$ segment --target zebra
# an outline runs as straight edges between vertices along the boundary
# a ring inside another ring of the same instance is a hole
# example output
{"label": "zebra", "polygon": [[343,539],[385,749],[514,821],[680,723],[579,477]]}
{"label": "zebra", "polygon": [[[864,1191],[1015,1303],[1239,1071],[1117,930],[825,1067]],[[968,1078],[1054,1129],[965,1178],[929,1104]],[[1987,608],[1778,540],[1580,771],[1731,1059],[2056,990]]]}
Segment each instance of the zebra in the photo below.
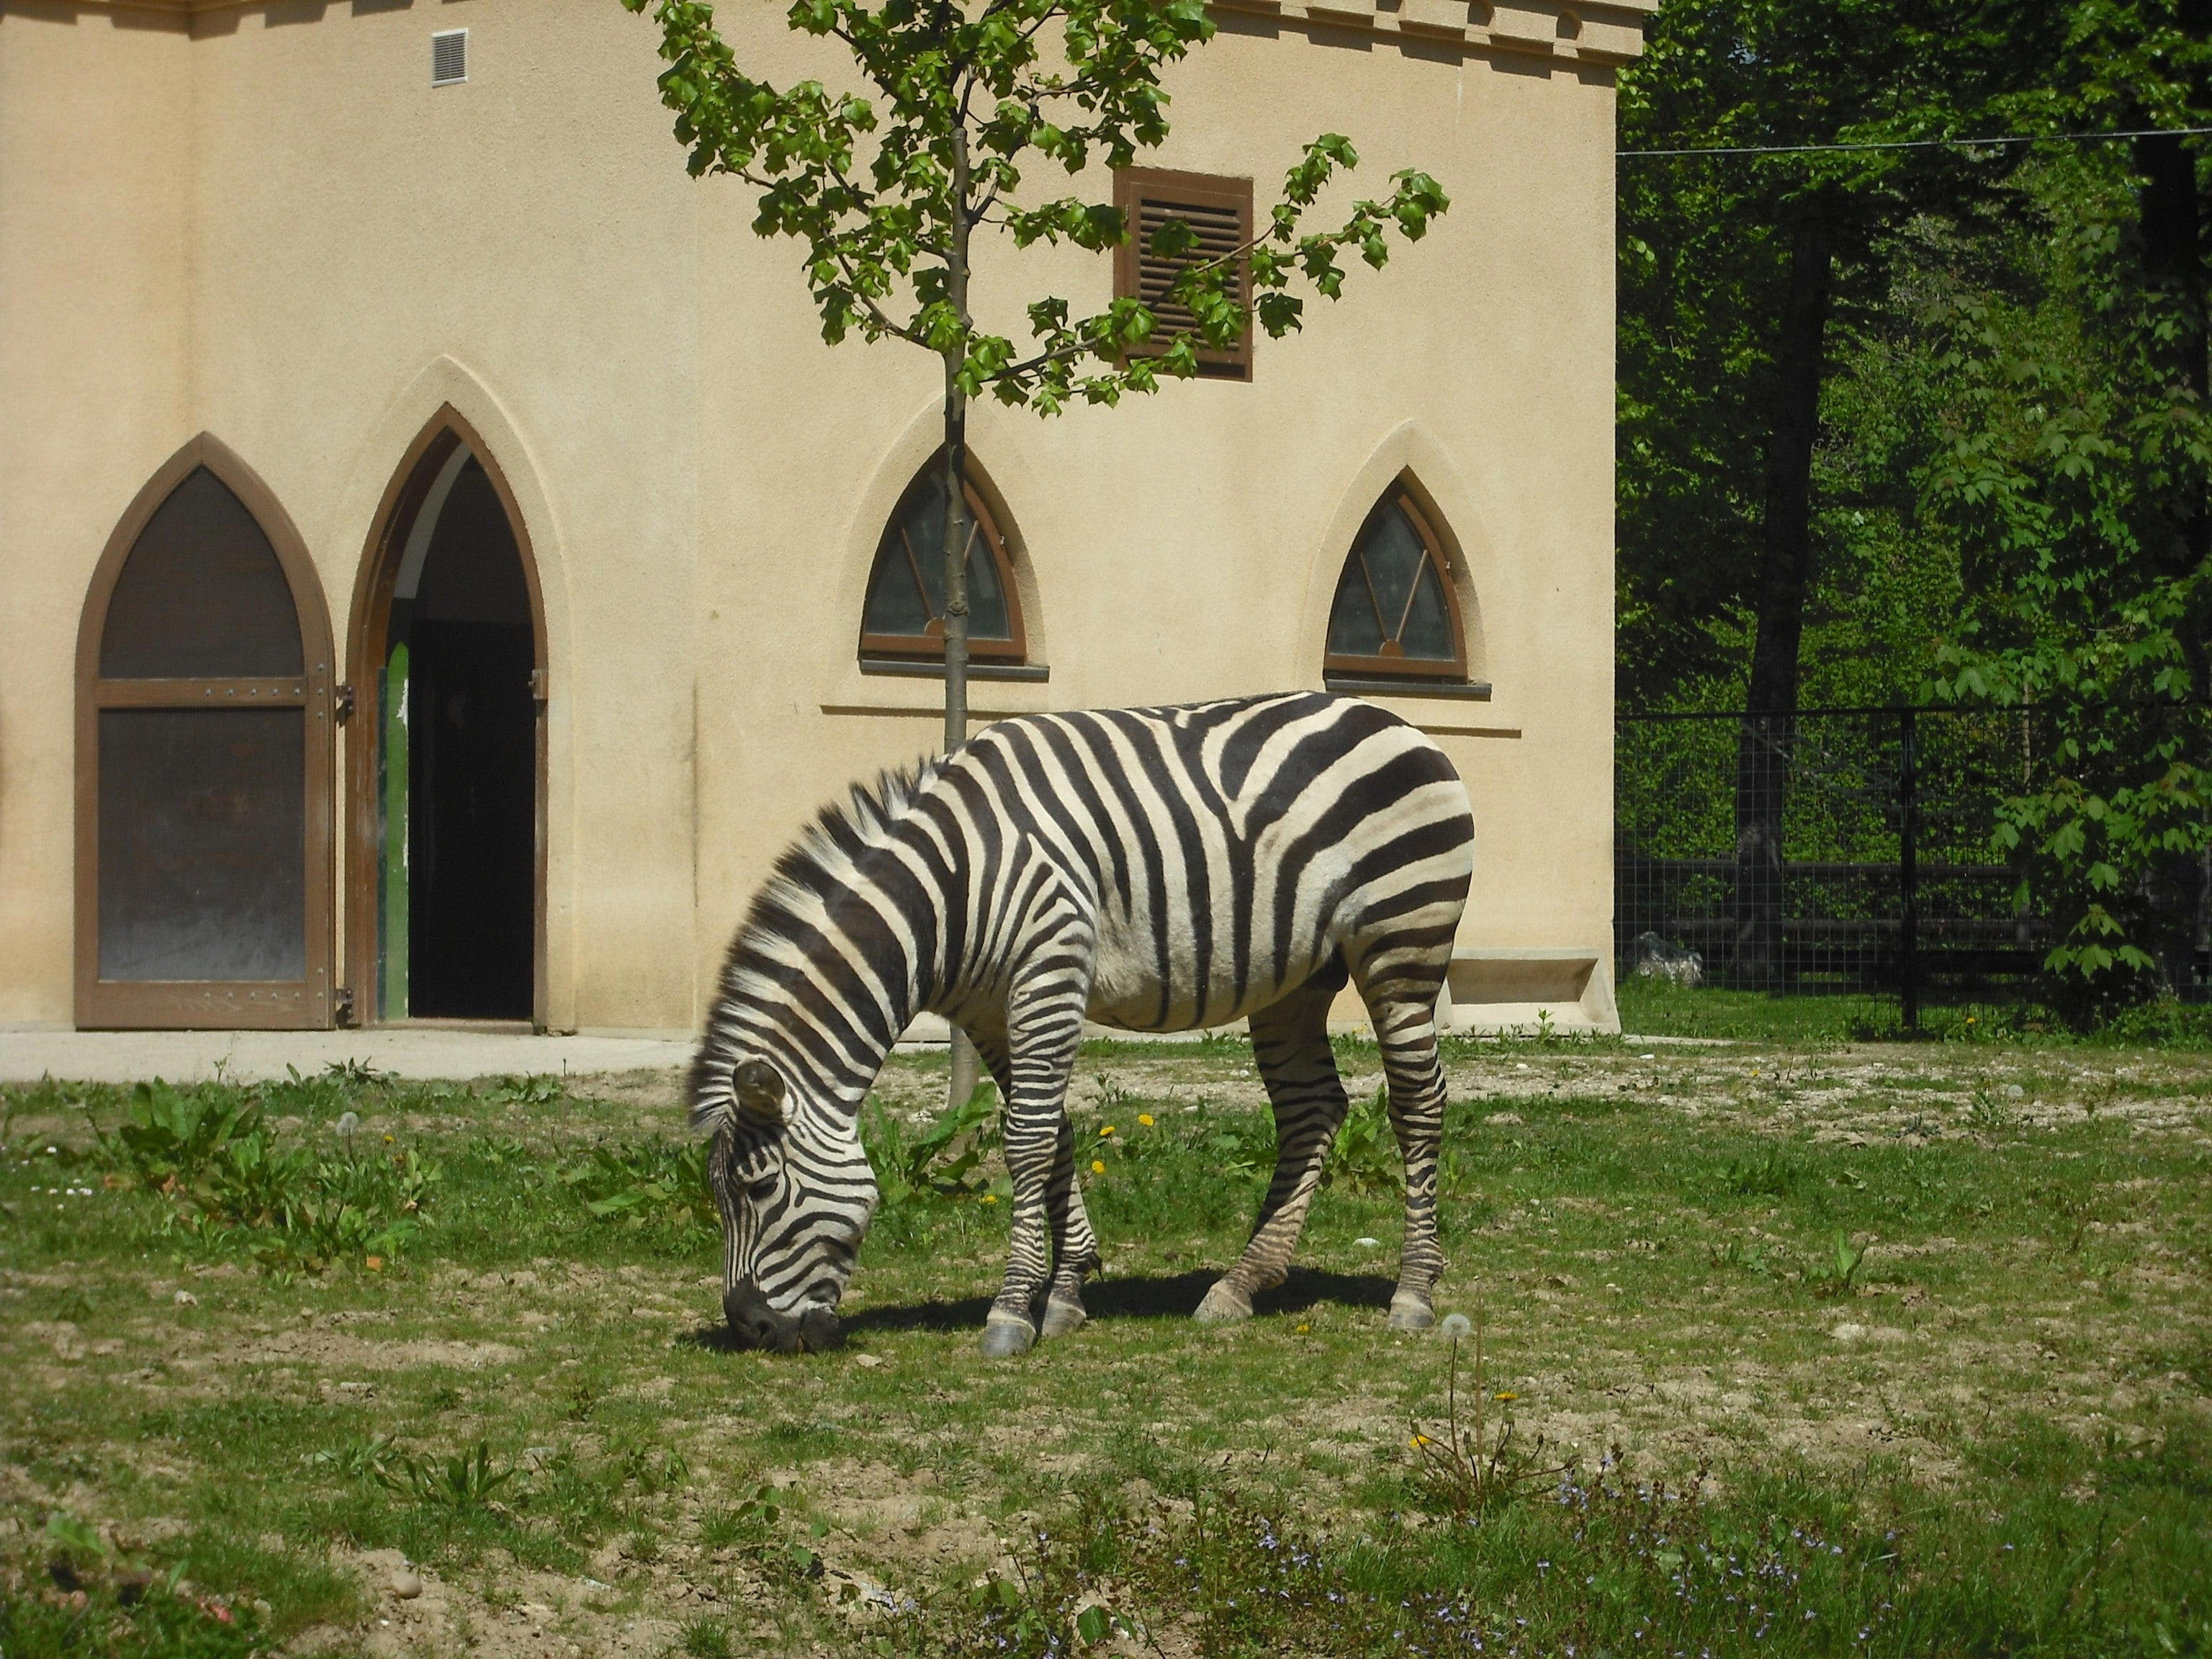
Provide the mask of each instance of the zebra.
{"label": "zebra", "polygon": [[1176,1032],[1245,1019],[1277,1126],[1277,1164],[1247,1247],[1195,1310],[1205,1322],[1249,1318],[1255,1294],[1281,1284],[1347,1103],[1327,1034],[1328,1009],[1347,981],[1363,997],[1378,1039],[1405,1179],[1404,1243],[1389,1326],[1426,1329],[1443,1265],[1434,1214],[1444,1091],[1435,1014],[1473,872],[1473,817],[1462,781],[1439,747],[1404,720],[1350,696],[1297,692],[1166,707],[1028,715],[994,723],[949,753],[852,789],[785,851],[731,943],[688,1085],[694,1127],[711,1131],[708,1175],[724,1227],[724,1310],[733,1341],[789,1352],[836,1346],[836,1311],[878,1197],[859,1133],[859,1110],[891,1047],[919,1011],[933,1011],[968,1032],[1003,1099],[1005,1155],[1012,1188],[1009,1262],[981,1335],[986,1357],[1013,1357],[1084,1323],[1083,1282],[1102,1260],[1076,1177],[1066,1095],[1086,1020],[1133,1031]]}

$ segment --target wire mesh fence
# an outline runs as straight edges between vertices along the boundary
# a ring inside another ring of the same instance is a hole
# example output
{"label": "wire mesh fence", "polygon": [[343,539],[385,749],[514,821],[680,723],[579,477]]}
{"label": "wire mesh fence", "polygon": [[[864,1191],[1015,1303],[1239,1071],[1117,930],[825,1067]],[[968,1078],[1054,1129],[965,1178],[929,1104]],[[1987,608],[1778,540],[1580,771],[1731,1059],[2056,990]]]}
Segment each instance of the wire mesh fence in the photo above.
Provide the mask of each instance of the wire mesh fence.
{"label": "wire mesh fence", "polygon": [[[2027,710],[1881,707],[1763,715],[1742,713],[1621,715],[1616,738],[1616,971],[1730,988],[1897,994],[1908,1026],[1929,994],[1999,994],[2031,989],[2056,939],[2051,916],[2034,901],[2024,855],[2001,834],[2004,803],[2032,793],[2046,775],[2053,744],[2037,715]],[[2211,980],[2199,941],[2175,988],[2201,996]]]}

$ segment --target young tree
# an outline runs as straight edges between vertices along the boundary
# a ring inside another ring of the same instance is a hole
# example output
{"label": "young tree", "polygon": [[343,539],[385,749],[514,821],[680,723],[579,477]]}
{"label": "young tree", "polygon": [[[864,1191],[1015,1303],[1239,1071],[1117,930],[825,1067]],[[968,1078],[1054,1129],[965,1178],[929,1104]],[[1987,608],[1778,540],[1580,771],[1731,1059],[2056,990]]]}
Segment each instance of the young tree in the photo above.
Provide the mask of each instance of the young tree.
{"label": "young tree", "polygon": [[[1097,159],[1117,169],[1168,136],[1162,70],[1214,35],[1203,0],[794,0],[787,26],[843,45],[855,73],[846,88],[804,80],[781,89],[745,72],[697,0],[651,0],[667,67],[659,83],[694,175],[729,174],[758,191],[756,233],[797,239],[825,341],[899,339],[937,355],[943,373],[945,746],[966,738],[969,609],[966,578],[966,418],[969,400],[984,395],[1050,416],[1073,401],[1105,405],[1197,372],[1199,349],[1233,347],[1247,325],[1247,293],[1260,325],[1277,338],[1302,325],[1304,304],[1292,284],[1338,298],[1349,252],[1378,270],[1389,261],[1392,231],[1416,241],[1449,202],[1433,178],[1414,168],[1398,172],[1387,200],[1358,200],[1337,228],[1306,232],[1305,216],[1338,172],[1357,167],[1355,149],[1343,135],[1318,136],[1287,171],[1281,195],[1252,241],[1207,260],[1195,258],[1192,227],[1171,217],[1154,235],[1152,252],[1182,264],[1166,300],[1188,310],[1196,326],[1162,336],[1155,312],[1129,296],[1081,318],[1056,295],[1030,301],[1019,327],[979,324],[969,302],[978,232],[1004,235],[1016,249],[1063,241],[1101,255],[1125,242],[1131,230],[1112,202],[1024,192],[1025,171],[1043,161],[1073,179]],[[975,1078],[973,1052],[956,1031],[951,1096],[959,1105]]]}
{"label": "young tree", "polygon": [[796,0],[786,20],[792,29],[841,42],[854,61],[852,88],[804,81],[780,89],[744,72],[714,25],[712,6],[690,0],[650,0],[667,68],[659,83],[695,175],[728,173],[758,191],[756,233],[798,239],[825,341],[898,339],[937,355],[944,384],[945,745],[966,737],[965,425],[969,401],[984,395],[1050,416],[1073,401],[1107,405],[1197,372],[1199,349],[1234,346],[1246,326],[1245,287],[1261,327],[1276,337],[1302,326],[1304,304],[1292,283],[1337,298],[1350,251],[1378,270],[1389,261],[1392,231],[1417,240],[1449,203],[1434,179],[1417,169],[1398,172],[1388,200],[1358,200],[1336,228],[1304,232],[1305,216],[1338,172],[1358,165],[1348,138],[1325,133],[1304,147],[1262,229],[1243,247],[1202,261],[1190,226],[1172,218],[1153,237],[1152,252],[1182,263],[1168,299],[1188,310],[1197,326],[1162,336],[1155,312],[1131,297],[1078,319],[1066,300],[1047,295],[1027,304],[1020,330],[981,325],[970,307],[978,232],[1002,234],[1017,248],[1062,242],[1102,254],[1125,242],[1130,228],[1112,203],[1024,193],[1025,170],[1042,161],[1073,178],[1097,159],[1116,169],[1166,138],[1168,96],[1160,73],[1215,33],[1202,0]]}

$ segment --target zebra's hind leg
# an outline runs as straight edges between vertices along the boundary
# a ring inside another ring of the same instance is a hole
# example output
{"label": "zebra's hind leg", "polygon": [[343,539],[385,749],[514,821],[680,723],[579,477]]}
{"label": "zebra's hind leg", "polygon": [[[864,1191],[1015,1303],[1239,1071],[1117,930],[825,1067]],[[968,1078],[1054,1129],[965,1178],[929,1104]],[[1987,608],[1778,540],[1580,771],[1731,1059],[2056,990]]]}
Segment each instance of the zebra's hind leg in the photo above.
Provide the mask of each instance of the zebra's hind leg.
{"label": "zebra's hind leg", "polygon": [[1446,1090],[1437,1048],[1435,1009],[1444,974],[1441,960],[1431,973],[1425,964],[1399,958],[1384,966],[1370,958],[1367,973],[1358,975],[1377,1036],[1388,1082],[1389,1114],[1404,1164],[1406,1201],[1405,1231],[1400,1275],[1387,1320],[1390,1329],[1424,1330],[1434,1324],[1432,1294],[1446,1265],[1438,1238],[1436,1213],[1438,1166]]}
{"label": "zebra's hind leg", "polygon": [[1249,1318],[1255,1294],[1283,1284],[1332,1145],[1348,1107],[1327,1036],[1326,1017],[1338,983],[1310,983],[1253,1016],[1250,1022],[1255,1053],[1276,1121],[1278,1148],[1275,1170],[1249,1241],[1236,1265],[1210,1288],[1194,1316],[1206,1323]]}
{"label": "zebra's hind leg", "polygon": [[[1073,1131],[1062,1109],[1054,1170],[1066,1166],[1065,1180],[1056,1177],[1048,1184],[1048,1212],[1052,1237],[1054,1269],[1036,1334],[1041,1340],[1071,1334],[1088,1319],[1082,1298],[1082,1282],[1098,1266],[1099,1252],[1073,1169]],[[1013,1098],[1013,1076],[1005,1031],[976,1029],[969,1032],[981,1057],[1000,1089],[1002,1100]]]}

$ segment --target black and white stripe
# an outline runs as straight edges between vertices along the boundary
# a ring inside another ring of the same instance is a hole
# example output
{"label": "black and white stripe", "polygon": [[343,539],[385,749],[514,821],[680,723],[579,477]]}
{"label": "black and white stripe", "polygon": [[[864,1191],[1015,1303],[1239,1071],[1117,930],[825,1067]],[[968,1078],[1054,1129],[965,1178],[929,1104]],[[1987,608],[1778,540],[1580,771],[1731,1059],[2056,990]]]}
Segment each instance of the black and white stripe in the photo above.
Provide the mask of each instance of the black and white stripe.
{"label": "black and white stripe", "polygon": [[716,1134],[710,1166],[726,1227],[726,1308],[740,1334],[787,1348],[824,1342],[877,1195],[857,1132],[859,1108],[893,1042],[917,1012],[935,1011],[968,1030],[1006,1100],[1006,1156],[1014,1189],[1010,1265],[984,1334],[987,1352],[1012,1352],[1081,1322],[1080,1284],[1098,1257],[1077,1182],[1064,1097],[1085,1019],[1136,1031],[1183,1030],[1247,1018],[1278,1125],[1278,1165],[1249,1246],[1200,1307],[1201,1319],[1249,1316],[1253,1294],[1282,1280],[1346,1102],[1325,1033],[1328,1006],[1347,980],[1359,989],[1378,1035],[1407,1178],[1406,1238],[1392,1324],[1425,1327],[1442,1261],[1433,1215],[1443,1093],[1433,1017],[1472,873],[1472,823],[1465,790],[1443,753],[1406,721],[1352,698],[1297,692],[1180,707],[1028,716],[994,724],[950,756],[885,778],[824,814],[782,858],[732,944],[691,1079],[692,1121]]}

